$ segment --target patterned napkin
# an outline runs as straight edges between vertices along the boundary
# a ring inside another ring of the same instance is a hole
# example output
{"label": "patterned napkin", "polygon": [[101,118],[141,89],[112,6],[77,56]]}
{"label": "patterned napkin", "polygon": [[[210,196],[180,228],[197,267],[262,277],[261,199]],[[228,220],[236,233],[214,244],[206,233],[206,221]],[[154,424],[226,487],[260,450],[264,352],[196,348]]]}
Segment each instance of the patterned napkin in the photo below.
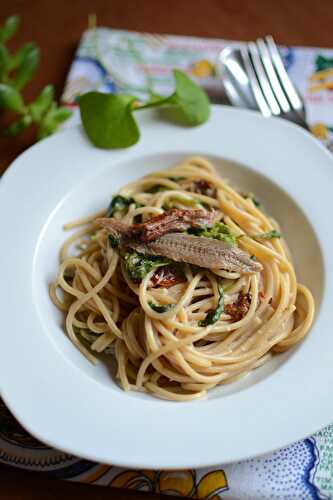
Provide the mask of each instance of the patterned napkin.
{"label": "patterned napkin", "polygon": [[[229,465],[219,465],[208,469],[173,471],[126,470],[78,458],[48,447],[34,439],[17,423],[4,404],[0,399],[0,461],[22,468],[47,472],[54,477],[75,481],[154,492],[200,499],[241,499],[266,500],[277,499],[296,500],[333,498],[333,425],[304,440],[269,455]],[[227,45],[239,46],[239,43],[220,40],[145,34],[100,28],[84,34],[69,73],[62,100],[75,110],[71,123],[77,122],[79,118],[75,102],[78,95],[93,89],[109,92],[125,91],[145,98],[149,86],[153,86],[156,92],[163,94],[171,91],[173,83],[171,69],[176,66],[187,72],[201,84],[216,103],[223,97],[220,83],[215,77],[214,64],[218,52]],[[305,100],[308,120],[315,135],[333,151],[333,50],[324,49],[282,47],[282,51],[286,68]]]}

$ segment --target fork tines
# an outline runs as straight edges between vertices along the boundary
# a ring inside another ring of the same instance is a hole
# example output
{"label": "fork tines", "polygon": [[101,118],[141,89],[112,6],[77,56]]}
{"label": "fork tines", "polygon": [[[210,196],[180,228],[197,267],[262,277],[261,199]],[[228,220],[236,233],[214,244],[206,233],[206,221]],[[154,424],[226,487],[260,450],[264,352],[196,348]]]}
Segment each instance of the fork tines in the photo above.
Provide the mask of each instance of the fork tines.
{"label": "fork tines", "polygon": [[303,112],[304,107],[302,101],[297,92],[286,71],[277,47],[271,36],[266,36],[265,39],[259,39],[255,42],[251,42],[241,48],[241,53],[245,69],[248,75],[251,87],[259,108],[263,115],[268,117],[273,115],[277,116],[294,112]]}

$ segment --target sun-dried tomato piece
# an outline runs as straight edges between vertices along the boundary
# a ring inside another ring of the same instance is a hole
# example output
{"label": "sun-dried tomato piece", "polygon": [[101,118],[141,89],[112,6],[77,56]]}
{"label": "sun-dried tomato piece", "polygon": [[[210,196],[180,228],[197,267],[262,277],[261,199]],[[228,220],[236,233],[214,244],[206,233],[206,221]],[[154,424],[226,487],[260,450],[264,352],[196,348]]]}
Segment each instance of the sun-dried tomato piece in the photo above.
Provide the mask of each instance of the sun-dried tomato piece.
{"label": "sun-dried tomato piece", "polygon": [[224,312],[231,316],[232,320],[236,322],[242,319],[247,313],[251,304],[251,297],[250,293],[243,294],[245,293],[240,292],[236,302],[232,304],[225,305]]}
{"label": "sun-dried tomato piece", "polygon": [[202,179],[200,180],[194,181],[191,186],[190,191],[196,193],[208,196],[214,198],[216,198],[216,188],[209,183],[208,181]]}
{"label": "sun-dried tomato piece", "polygon": [[143,223],[131,225],[123,234],[122,237],[123,242],[130,241],[134,241],[144,243],[148,243],[157,239],[166,234],[173,232],[185,231],[189,228],[202,228],[212,225],[215,215],[214,213],[203,210],[189,210],[171,209],[162,214],[151,218]]}

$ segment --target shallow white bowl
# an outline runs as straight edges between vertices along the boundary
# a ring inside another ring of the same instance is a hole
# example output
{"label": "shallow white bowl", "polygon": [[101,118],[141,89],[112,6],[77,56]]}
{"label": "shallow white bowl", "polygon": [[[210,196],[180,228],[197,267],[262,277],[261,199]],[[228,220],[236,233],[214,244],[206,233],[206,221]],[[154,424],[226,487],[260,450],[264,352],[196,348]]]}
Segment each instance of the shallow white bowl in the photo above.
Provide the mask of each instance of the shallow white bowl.
{"label": "shallow white bowl", "polygon": [[[201,127],[188,129],[161,122],[151,111],[141,113],[142,140],[129,150],[105,151],[92,148],[79,127],[60,133],[32,147],[15,161],[0,183],[1,236],[0,261],[1,282],[0,297],[2,316],[0,363],[1,396],[24,427],[42,441],[67,452],[101,462],[141,468],[179,468],[198,467],[239,460],[276,449],[306,436],[333,421],[333,399],[330,394],[333,381],[332,297],[333,267],[332,263],[333,235],[331,221],[333,161],[329,153],[305,131],[285,121],[265,118],[253,112],[214,106],[210,121]],[[308,337],[293,351],[280,356],[239,382],[212,390],[205,399],[186,403],[177,403],[160,400],[145,394],[123,392],[112,379],[112,367],[101,363],[95,368],[75,349],[64,334],[61,315],[49,300],[48,285],[56,274],[58,249],[66,235],[61,228],[65,222],[86,215],[107,205],[112,194],[124,184],[151,171],[166,167],[185,156],[194,154],[208,156],[214,161],[222,175],[247,191],[255,192],[269,213],[279,221],[294,257],[299,280],[309,286],[315,297],[317,311],[315,323]]]}

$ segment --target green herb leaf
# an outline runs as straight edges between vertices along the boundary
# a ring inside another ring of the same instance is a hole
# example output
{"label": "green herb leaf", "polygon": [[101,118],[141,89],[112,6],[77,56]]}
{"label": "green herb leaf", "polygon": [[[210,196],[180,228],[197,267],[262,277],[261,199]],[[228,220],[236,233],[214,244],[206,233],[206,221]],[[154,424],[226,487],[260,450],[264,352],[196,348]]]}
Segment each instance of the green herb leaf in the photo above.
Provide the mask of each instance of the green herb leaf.
{"label": "green herb leaf", "polygon": [[159,107],[163,105],[168,103],[170,99],[170,96],[162,96],[154,93],[150,95],[150,98],[146,103],[137,105],[132,109],[136,110],[140,110],[150,108]]}
{"label": "green herb leaf", "polygon": [[10,39],[16,32],[20,23],[20,17],[18,16],[11,16],[6,19],[6,20],[4,24],[0,29],[0,42],[4,42]]}
{"label": "green herb leaf", "polygon": [[155,194],[155,193],[165,191],[171,189],[166,186],[157,184],[156,184],[145,190],[146,193]]}
{"label": "green herb leaf", "polygon": [[54,89],[52,85],[48,85],[43,88],[40,94],[33,103],[30,104],[29,108],[33,121],[39,122],[44,114],[48,111],[52,103],[54,94]]}
{"label": "green herb leaf", "polygon": [[237,244],[237,237],[232,233],[227,225],[221,222],[216,222],[211,228],[201,229],[192,229],[194,228],[188,230],[189,233],[204,237],[216,239],[222,241],[229,244],[233,246]]}
{"label": "green herb leaf", "polygon": [[16,72],[15,77],[13,81],[13,85],[18,89],[22,89],[31,79],[38,67],[40,58],[40,52],[38,47],[33,44],[30,44],[30,47],[26,49],[23,55],[21,63]]}
{"label": "green herb leaf", "polygon": [[32,42],[28,42],[18,49],[16,53],[12,55],[11,55],[8,66],[10,71],[11,70],[15,69],[22,64],[24,59],[26,58],[28,53],[29,53],[34,49],[32,48],[36,48],[36,44]]}
{"label": "green herb leaf", "polygon": [[217,322],[220,318],[220,317],[224,310],[224,291],[223,287],[221,283],[219,283],[218,286],[219,295],[218,304],[215,310],[212,310],[208,312],[205,319],[199,321],[197,325],[204,327],[211,325]]}
{"label": "green herb leaf", "polygon": [[193,126],[201,124],[208,120],[210,113],[210,107],[209,100],[206,93],[182,71],[178,70],[173,71],[176,83],[176,89],[174,94],[170,100],[178,109],[185,124]]}
{"label": "green herb leaf", "polygon": [[250,193],[246,193],[242,196],[247,199],[251,199],[254,204],[256,207],[260,207],[262,205],[260,201],[257,199],[253,193],[249,192]]}
{"label": "green herb leaf", "polygon": [[168,176],[168,179],[174,182],[178,182],[186,179],[185,178],[185,177],[178,176],[172,177],[174,176],[170,176],[169,178]]}
{"label": "green herb leaf", "polygon": [[107,217],[113,217],[114,214],[119,211],[124,211],[128,208],[130,204],[134,203],[137,207],[141,206],[137,203],[136,203],[134,199],[130,197],[130,198],[120,195],[114,195],[112,199],[108,208],[107,213]]}
{"label": "green herb leaf", "polygon": [[264,233],[262,233],[255,235],[252,236],[252,238],[257,239],[262,239],[267,240],[275,238],[279,238],[281,237],[281,233],[276,230],[274,230]]}
{"label": "green herb leaf", "polygon": [[47,116],[48,116],[49,120],[51,120],[57,125],[58,125],[65,121],[72,115],[72,111],[68,108],[65,106],[56,106],[55,109],[50,110]]}
{"label": "green herb leaf", "polygon": [[0,81],[6,81],[6,77],[7,71],[9,67],[10,61],[10,56],[8,50],[4,45],[0,43]]}
{"label": "green herb leaf", "polygon": [[175,91],[171,96],[166,97],[155,95],[146,103],[137,107],[137,110],[154,107],[167,106],[171,106],[177,113],[178,122],[179,121],[185,125],[194,126],[204,123],[208,120],[210,113],[210,107],[209,100],[206,93],[193,81],[182,71],[175,69],[173,72],[176,86]]}
{"label": "green herb leaf", "polygon": [[132,104],[136,99],[135,97],[123,94],[115,95],[96,92],[89,92],[81,97],[79,102],[81,117],[84,129],[92,143],[97,147],[109,149],[118,148],[124,148],[135,144],[139,139],[140,133],[137,125],[132,113]]}
{"label": "green herb leaf", "polygon": [[17,113],[21,116],[2,131],[8,135],[16,135],[28,127],[33,123],[39,124],[37,135],[39,139],[49,135],[57,129],[60,123],[67,119],[71,114],[70,110],[64,107],[58,107],[55,101],[53,101],[53,88],[50,84],[45,87],[35,101],[26,107],[20,91],[29,81],[38,67],[40,56],[39,48],[32,42],[25,44],[12,55],[5,46],[5,42],[13,36],[17,29],[20,21],[19,16],[12,16],[7,19],[2,27],[0,27],[0,109],[8,110]]}
{"label": "green herb leaf", "polygon": [[50,135],[57,130],[60,124],[71,116],[72,112],[68,108],[64,107],[58,107],[55,101],[53,101],[50,108],[41,120],[39,128],[37,132],[37,136],[38,140],[40,140]]}
{"label": "green herb leaf", "polygon": [[17,135],[28,127],[32,124],[32,119],[30,115],[26,114],[19,120],[13,123],[8,127],[5,130],[6,135],[15,136]]}
{"label": "green herb leaf", "polygon": [[169,311],[173,306],[173,304],[161,305],[156,304],[151,301],[148,302],[148,303],[152,310],[153,309],[155,312],[162,313]]}
{"label": "green herb leaf", "polygon": [[138,252],[135,251],[131,252],[126,252],[123,256],[123,258],[125,269],[130,279],[134,282],[140,282],[152,269],[167,265],[171,262],[167,259],[162,257],[156,256],[149,256],[141,254]]}
{"label": "green herb leaf", "polygon": [[0,84],[0,108],[6,109],[20,113],[25,113],[25,108],[21,94],[14,88],[9,85],[4,84]]}
{"label": "green herb leaf", "polygon": [[152,107],[168,106],[176,111],[183,124],[190,125],[199,125],[207,120],[210,112],[209,101],[205,92],[182,71],[174,70],[176,86],[175,92],[171,96],[163,97],[152,93],[150,100],[143,104],[137,104],[136,97],[124,94],[105,94],[98,92],[90,92],[82,96],[79,101],[82,122],[85,131],[91,141],[95,146],[108,149],[129,147],[137,142],[140,136],[137,124],[133,116],[134,111]]}

